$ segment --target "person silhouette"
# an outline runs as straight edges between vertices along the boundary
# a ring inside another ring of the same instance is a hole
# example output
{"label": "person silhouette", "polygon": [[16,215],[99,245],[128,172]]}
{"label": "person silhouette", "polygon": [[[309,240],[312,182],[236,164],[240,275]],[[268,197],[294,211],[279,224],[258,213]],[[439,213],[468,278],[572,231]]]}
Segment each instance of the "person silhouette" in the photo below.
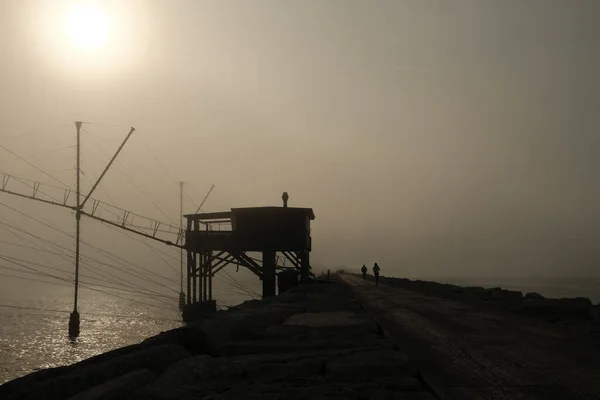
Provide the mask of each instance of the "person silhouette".
{"label": "person silhouette", "polygon": [[375,278],[375,284],[378,285],[379,281],[379,276],[380,268],[376,262],[373,267],[373,271]]}
{"label": "person silhouette", "polygon": [[362,272],[363,280],[366,280],[367,268],[363,263],[363,265],[361,271]]}

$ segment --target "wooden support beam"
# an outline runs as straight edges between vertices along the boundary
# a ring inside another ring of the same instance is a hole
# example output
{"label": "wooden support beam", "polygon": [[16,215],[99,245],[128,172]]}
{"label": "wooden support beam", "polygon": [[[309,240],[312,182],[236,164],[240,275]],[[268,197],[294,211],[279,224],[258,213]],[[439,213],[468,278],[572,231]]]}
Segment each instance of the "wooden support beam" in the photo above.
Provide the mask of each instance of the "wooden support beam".
{"label": "wooden support beam", "polygon": [[228,265],[230,264],[234,264],[239,266],[240,264],[236,262],[233,262],[236,260],[232,259],[232,262],[228,263],[225,263],[221,265],[213,271],[213,276],[215,276],[220,270],[224,268]]}
{"label": "wooden support beam", "polygon": [[[232,263],[238,265],[240,265],[239,264],[233,256],[229,255],[225,258],[223,258],[214,256],[213,258],[214,260],[218,260],[217,262],[212,264],[212,268],[214,271],[219,270],[223,267],[227,265]],[[213,275],[216,273],[215,271]]]}
{"label": "wooden support beam", "polygon": [[243,265],[254,273],[259,277],[263,277],[262,271],[262,267],[252,259],[244,252],[240,252],[233,255],[237,258],[240,263],[240,265]]}
{"label": "wooden support beam", "polygon": [[275,263],[275,258],[276,252],[271,250],[264,250],[263,253],[263,277],[262,281],[263,285],[263,298],[277,295],[276,294],[276,286]]}
{"label": "wooden support beam", "polygon": [[197,254],[198,253],[192,252],[192,265],[191,263],[192,271],[192,283],[193,297],[192,302],[195,303],[198,301],[197,295]]}
{"label": "wooden support beam", "polygon": [[202,279],[203,295],[203,301],[206,301],[208,298],[207,275],[209,259],[208,253],[204,253],[202,257],[203,260],[201,272]]}
{"label": "wooden support beam", "polygon": [[310,252],[306,250],[305,250],[300,253],[301,255],[300,281],[302,283],[308,283],[310,280],[310,265],[309,256]]}
{"label": "wooden support beam", "polygon": [[208,300],[212,300],[212,275],[213,277],[212,270],[212,252],[211,252],[208,257],[208,269],[207,267],[208,273],[208,277],[207,275],[208,283]]}
{"label": "wooden support beam", "polygon": [[[192,263],[193,261],[192,256],[192,252],[189,250],[187,250],[187,305],[191,304],[191,290],[192,268]],[[187,220],[187,229],[190,230],[192,225],[191,220]]]}
{"label": "wooden support beam", "polygon": [[300,263],[297,257],[291,252],[283,251],[282,254],[292,263],[294,267],[299,268],[300,268]]}

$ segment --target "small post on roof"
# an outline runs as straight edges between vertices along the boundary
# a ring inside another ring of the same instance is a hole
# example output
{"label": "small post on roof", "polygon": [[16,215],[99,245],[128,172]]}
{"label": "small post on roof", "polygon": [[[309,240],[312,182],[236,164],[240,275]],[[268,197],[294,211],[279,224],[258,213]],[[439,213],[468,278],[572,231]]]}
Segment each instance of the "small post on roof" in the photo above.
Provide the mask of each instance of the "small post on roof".
{"label": "small post on roof", "polygon": [[283,203],[283,207],[286,208],[287,208],[287,202],[289,198],[288,193],[286,192],[284,192],[282,196]]}

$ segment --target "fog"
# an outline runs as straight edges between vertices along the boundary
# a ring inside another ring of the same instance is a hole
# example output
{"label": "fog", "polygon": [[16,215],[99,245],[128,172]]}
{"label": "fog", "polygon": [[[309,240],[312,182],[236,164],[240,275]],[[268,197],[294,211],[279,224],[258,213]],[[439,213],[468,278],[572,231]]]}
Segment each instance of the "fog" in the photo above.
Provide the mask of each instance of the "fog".
{"label": "fog", "polygon": [[[530,0],[480,1],[403,0],[211,1],[100,1],[115,27],[104,48],[96,52],[73,50],[58,31],[56,16],[72,2],[7,0],[0,2],[0,143],[63,182],[74,187],[75,120],[87,121],[82,152],[85,190],[89,188],[132,125],[137,129],[96,193],[99,198],[151,218],[179,224],[179,181],[186,181],[185,212],[193,212],[213,183],[215,187],[202,210],[219,212],[233,207],[279,205],[282,191],[290,193],[290,206],[314,208],[312,265],[315,270],[381,265],[383,275],[418,277],[599,276],[600,190],[597,182],[600,116],[600,50],[598,46],[600,5],[597,1]],[[176,257],[163,262],[145,245],[95,221],[84,220],[82,235],[86,241],[171,278],[178,290],[178,251],[158,243],[151,245]],[[0,193],[0,202],[74,233],[73,212]],[[0,205],[1,220],[72,248],[74,240]],[[57,185],[54,180],[0,148],[0,170],[22,178]],[[72,274],[72,266],[49,254],[30,252],[0,243],[0,253],[50,263]],[[24,280],[1,277],[0,289],[27,288]],[[6,242],[25,243],[6,229],[0,235]],[[84,245],[83,254],[93,255]]]}

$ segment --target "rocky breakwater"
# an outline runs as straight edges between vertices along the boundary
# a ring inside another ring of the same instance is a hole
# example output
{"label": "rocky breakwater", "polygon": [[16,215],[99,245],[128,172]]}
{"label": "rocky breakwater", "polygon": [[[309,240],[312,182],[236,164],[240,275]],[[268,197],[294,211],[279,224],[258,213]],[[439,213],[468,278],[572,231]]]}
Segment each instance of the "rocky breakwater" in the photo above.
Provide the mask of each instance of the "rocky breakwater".
{"label": "rocky breakwater", "polygon": [[497,307],[522,315],[547,319],[554,322],[567,319],[574,320],[597,320],[599,316],[599,305],[593,305],[590,299],[581,297],[573,298],[547,298],[537,293],[525,293],[499,288],[467,287],[420,280],[411,280],[404,278],[380,277],[381,283],[394,287],[398,287],[428,295],[447,298],[472,303],[479,303]]}
{"label": "rocky breakwater", "polygon": [[39,371],[0,386],[0,399],[255,399],[435,399],[424,385],[419,373],[402,350],[391,344],[382,334],[380,328],[362,308],[349,288],[340,283],[323,283],[301,286],[274,298],[248,302],[229,310],[217,313],[215,317],[162,333],[143,342],[94,357],[70,366]]}

